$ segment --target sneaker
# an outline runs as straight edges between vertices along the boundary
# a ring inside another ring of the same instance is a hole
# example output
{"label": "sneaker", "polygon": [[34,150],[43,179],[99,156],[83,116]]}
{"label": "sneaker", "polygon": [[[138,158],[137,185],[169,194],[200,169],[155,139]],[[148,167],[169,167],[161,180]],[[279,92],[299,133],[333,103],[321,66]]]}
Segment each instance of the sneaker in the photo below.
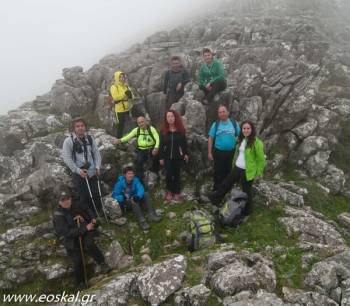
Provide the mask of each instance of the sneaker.
{"label": "sneaker", "polygon": [[181,194],[175,194],[174,197],[174,202],[177,203],[181,203],[182,201],[182,199]]}
{"label": "sneaker", "polygon": [[172,193],[168,191],[167,191],[165,195],[165,201],[167,202],[171,202],[173,197]]}

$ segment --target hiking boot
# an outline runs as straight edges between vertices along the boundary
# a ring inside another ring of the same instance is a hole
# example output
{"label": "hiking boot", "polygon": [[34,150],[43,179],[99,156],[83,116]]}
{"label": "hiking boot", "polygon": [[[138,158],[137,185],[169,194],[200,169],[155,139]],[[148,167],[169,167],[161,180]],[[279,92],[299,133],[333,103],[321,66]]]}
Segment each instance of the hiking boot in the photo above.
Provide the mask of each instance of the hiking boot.
{"label": "hiking boot", "polygon": [[101,267],[101,273],[106,274],[107,274],[112,271],[112,268],[105,262],[104,262],[100,265]]}
{"label": "hiking boot", "polygon": [[171,202],[173,197],[172,193],[168,191],[167,190],[164,198],[166,202]]}
{"label": "hiking boot", "polygon": [[139,225],[142,230],[147,232],[148,230],[149,232],[150,227],[148,223],[144,220],[145,221],[140,222],[140,223]]}
{"label": "hiking boot", "polygon": [[160,216],[155,213],[150,213],[148,216],[149,221],[154,222],[159,222],[161,220],[161,216]]}
{"label": "hiking boot", "polygon": [[181,194],[175,194],[174,197],[173,201],[176,203],[182,203],[182,199]]}

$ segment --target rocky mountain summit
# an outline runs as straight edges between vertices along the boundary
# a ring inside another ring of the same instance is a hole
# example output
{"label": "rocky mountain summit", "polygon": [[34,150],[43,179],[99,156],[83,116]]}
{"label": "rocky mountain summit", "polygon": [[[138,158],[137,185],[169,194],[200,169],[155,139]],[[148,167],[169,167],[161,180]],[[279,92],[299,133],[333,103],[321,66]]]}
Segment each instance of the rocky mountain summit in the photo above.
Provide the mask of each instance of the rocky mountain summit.
{"label": "rocky mountain summit", "polygon": [[[239,0],[224,2],[222,10],[172,30],[158,32],[122,53],[107,55],[86,72],[80,67],[64,68],[62,79],[56,81],[49,92],[0,117],[0,289],[9,292],[41,291],[54,292],[69,287],[71,268],[62,247],[57,243],[52,229],[51,216],[58,186],[64,183],[71,184],[71,179],[61,159],[61,149],[71,118],[78,115],[88,118],[103,159],[102,181],[108,213],[117,220],[122,213],[110,204],[110,192],[123,164],[134,160],[134,145],[112,146],[113,133],[114,115],[106,102],[107,89],[117,68],[125,71],[137,96],[133,110],[135,114],[146,111],[154,126],[159,126],[164,110],[164,96],[162,92],[162,77],[171,55],[181,55],[194,81],[186,86],[184,98],[172,106],[183,116],[188,132],[190,162],[186,169],[184,194],[186,201],[182,206],[164,205],[161,200],[162,189],[152,174],[153,196],[159,212],[163,214],[163,221],[152,229],[148,236],[139,232],[132,218],[129,226],[103,225],[98,239],[114,271],[108,278],[94,277],[90,291],[97,295],[92,305],[141,305],[145,304],[220,305],[350,305],[350,253],[349,248],[350,209],[349,205],[350,141],[350,3],[345,0],[321,1],[307,0]],[[206,196],[211,165],[206,156],[207,142],[205,132],[206,113],[196,81],[201,63],[201,49],[209,46],[224,63],[229,88],[215,98],[228,106],[238,120],[251,119],[257,124],[258,132],[265,144],[268,164],[264,178],[255,183],[255,211],[248,221],[239,228],[221,230],[227,244],[218,244],[216,248],[188,255],[180,238],[189,227],[188,212],[193,207],[201,206],[211,212]],[[136,124],[130,117],[129,126]],[[134,236],[131,243],[128,235]]]}

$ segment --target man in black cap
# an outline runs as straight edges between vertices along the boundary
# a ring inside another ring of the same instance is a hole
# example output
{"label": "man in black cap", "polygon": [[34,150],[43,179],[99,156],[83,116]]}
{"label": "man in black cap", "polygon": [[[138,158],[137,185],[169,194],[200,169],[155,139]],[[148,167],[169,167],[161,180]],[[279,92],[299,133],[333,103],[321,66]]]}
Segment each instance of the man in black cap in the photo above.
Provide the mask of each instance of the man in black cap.
{"label": "man in black cap", "polygon": [[105,261],[105,259],[101,251],[95,244],[93,240],[92,233],[96,226],[96,220],[92,219],[89,224],[81,215],[85,212],[81,211],[77,212],[72,209],[72,200],[70,191],[66,186],[60,189],[59,200],[59,204],[53,215],[53,221],[54,229],[60,240],[66,248],[67,255],[72,259],[74,267],[74,272],[77,285],[80,287],[84,286],[84,271],[82,255],[84,256],[81,251],[79,243],[79,236],[81,237],[83,248],[83,253],[91,255],[95,261],[100,267],[102,273],[108,273],[111,269]]}

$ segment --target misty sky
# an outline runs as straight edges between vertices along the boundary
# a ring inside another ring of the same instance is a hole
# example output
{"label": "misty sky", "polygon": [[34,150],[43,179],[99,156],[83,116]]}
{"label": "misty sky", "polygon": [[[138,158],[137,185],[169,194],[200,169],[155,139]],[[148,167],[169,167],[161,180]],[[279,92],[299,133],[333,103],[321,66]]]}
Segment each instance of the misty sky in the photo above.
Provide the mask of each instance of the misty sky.
{"label": "misty sky", "polygon": [[104,55],[121,51],[135,42],[141,42],[149,35],[158,30],[168,29],[189,20],[191,16],[206,13],[211,9],[208,3],[215,3],[215,0],[130,0],[126,1],[114,0],[2,0],[0,8],[0,35],[1,39],[0,56],[0,114],[5,113],[9,110],[14,109],[21,104],[49,91],[55,80],[61,77],[61,72],[64,67],[79,65],[85,69],[98,62]]}

